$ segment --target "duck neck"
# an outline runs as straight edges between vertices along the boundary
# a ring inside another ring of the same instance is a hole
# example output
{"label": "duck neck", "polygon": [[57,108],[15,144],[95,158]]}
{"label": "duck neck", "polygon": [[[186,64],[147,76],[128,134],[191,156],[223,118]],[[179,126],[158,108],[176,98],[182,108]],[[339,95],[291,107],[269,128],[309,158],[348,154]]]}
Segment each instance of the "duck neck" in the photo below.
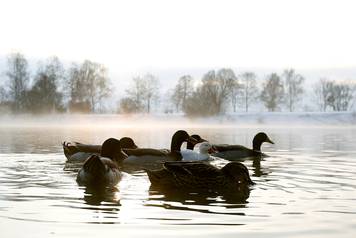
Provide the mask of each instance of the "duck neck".
{"label": "duck neck", "polygon": [[189,150],[194,150],[194,144],[190,142],[187,142],[187,147],[185,147]]}
{"label": "duck neck", "polygon": [[173,136],[172,138],[171,145],[171,149],[172,153],[173,151],[180,152],[181,145],[183,144],[184,140],[177,138]]}
{"label": "duck neck", "polygon": [[109,156],[104,156],[110,159],[118,164],[122,163],[125,158],[126,160],[127,156],[121,149],[119,153],[118,151],[116,154]]}
{"label": "duck neck", "polygon": [[253,143],[253,151],[260,152],[261,150],[261,148],[262,142],[256,138],[254,138]]}

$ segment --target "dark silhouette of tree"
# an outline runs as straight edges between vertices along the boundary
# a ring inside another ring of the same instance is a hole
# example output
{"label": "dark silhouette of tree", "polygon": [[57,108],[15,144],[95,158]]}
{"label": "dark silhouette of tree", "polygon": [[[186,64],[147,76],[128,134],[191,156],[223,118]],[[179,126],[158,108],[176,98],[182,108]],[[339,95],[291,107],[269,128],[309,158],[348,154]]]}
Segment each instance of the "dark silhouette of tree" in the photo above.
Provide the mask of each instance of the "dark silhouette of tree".
{"label": "dark silhouette of tree", "polygon": [[324,111],[325,112],[328,106],[328,99],[331,92],[331,88],[333,87],[333,83],[325,78],[323,78],[313,85],[313,89],[315,101],[318,106],[320,111]]}
{"label": "dark silhouette of tree", "polygon": [[102,104],[102,100],[107,97],[111,94],[110,83],[107,73],[107,69],[103,65],[86,60],[80,66],[73,64],[69,71],[70,104],[70,107],[72,110],[87,111],[89,107],[90,112],[94,112],[101,108]]}
{"label": "dark silhouette of tree", "polygon": [[189,116],[208,116],[221,114],[224,110],[224,105],[231,94],[231,88],[237,84],[237,80],[234,72],[230,69],[220,69],[217,73],[213,70],[206,73],[203,77],[201,86],[198,87],[191,96],[187,98],[185,107],[183,108],[185,113]]}
{"label": "dark silhouette of tree", "polygon": [[185,75],[181,77],[180,77],[178,82],[174,89],[173,95],[172,95],[171,99],[176,108],[176,112],[178,112],[185,106],[187,98],[191,96],[194,90],[194,87],[193,82],[194,84],[193,78],[189,75]]}
{"label": "dark silhouette of tree", "polygon": [[9,80],[9,95],[11,98],[12,103],[14,112],[19,112],[25,110],[26,100],[26,92],[29,79],[28,64],[27,60],[25,58],[20,52],[10,54],[7,58],[8,70],[7,68],[6,74]]}
{"label": "dark silhouette of tree", "polygon": [[135,102],[137,112],[140,112],[145,111],[150,114],[151,110],[152,103],[158,99],[159,89],[159,82],[158,78],[151,74],[147,74],[142,77],[134,77],[132,86],[127,90],[126,91],[128,95],[128,98]]}
{"label": "dark silhouette of tree", "polygon": [[243,97],[245,107],[245,111],[248,112],[250,104],[255,101],[258,95],[258,89],[256,81],[256,77],[255,73],[251,72],[245,72],[240,76],[242,83],[241,82],[242,87]]}
{"label": "dark silhouette of tree", "polygon": [[330,108],[334,111],[346,111],[350,109],[353,105],[355,91],[355,87],[348,82],[338,82],[326,79],[327,78],[322,78],[313,86],[316,104],[319,106],[320,110],[325,111]]}
{"label": "dark silhouette of tree", "polygon": [[305,78],[299,74],[295,73],[294,69],[288,69],[283,71],[283,77],[285,80],[285,84],[286,102],[290,112],[294,111],[295,107],[295,105],[301,98],[300,96],[304,93],[303,85]]}
{"label": "dark silhouette of tree", "polygon": [[135,113],[139,111],[138,109],[138,105],[137,105],[135,100],[131,98],[127,97],[123,98],[120,101],[119,109],[121,113]]}
{"label": "dark silhouette of tree", "polygon": [[38,69],[37,73],[34,79],[34,84],[31,89],[27,93],[27,110],[37,113],[59,112],[64,110],[63,103],[63,93],[59,89],[59,85],[63,84],[65,80],[65,71],[62,64],[56,55],[46,60],[45,64],[41,64]]}
{"label": "dark silhouette of tree", "polygon": [[283,102],[284,90],[283,84],[280,78],[276,73],[272,73],[272,74],[268,76],[263,84],[263,88],[261,94],[261,99],[264,103],[265,107],[270,111],[274,112],[278,108],[279,104]]}
{"label": "dark silhouette of tree", "polygon": [[62,103],[62,94],[57,91],[57,87],[55,81],[52,77],[48,75],[44,72],[38,72],[35,79],[35,83],[27,95],[28,100],[27,105],[27,109],[32,112],[39,113],[43,113],[63,111],[64,109]]}

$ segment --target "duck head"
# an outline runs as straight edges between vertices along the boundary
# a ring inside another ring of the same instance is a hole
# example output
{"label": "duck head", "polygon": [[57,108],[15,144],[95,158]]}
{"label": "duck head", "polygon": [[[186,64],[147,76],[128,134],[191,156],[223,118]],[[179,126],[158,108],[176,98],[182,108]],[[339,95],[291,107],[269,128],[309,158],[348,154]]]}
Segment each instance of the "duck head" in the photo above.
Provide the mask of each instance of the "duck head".
{"label": "duck head", "polygon": [[121,148],[128,149],[137,149],[138,147],[134,142],[132,138],[128,137],[122,137],[120,140],[120,142]]}
{"label": "duck head", "polygon": [[204,142],[199,146],[199,150],[201,154],[211,154],[217,152],[212,145],[208,142]]}
{"label": "duck head", "polygon": [[[190,136],[195,139],[196,141],[197,139],[197,143],[200,143],[208,141],[202,138],[198,135],[197,134],[193,134],[193,135]],[[190,142],[188,142],[187,145],[187,149],[193,150],[195,145],[196,144],[194,144]]]}
{"label": "duck head", "polygon": [[178,130],[177,133],[176,131],[172,137],[171,146],[171,151],[180,151],[180,148],[183,142],[192,143],[194,148],[194,145],[198,143],[198,141],[189,135],[186,131],[182,130]]}
{"label": "duck head", "polygon": [[250,184],[250,185],[254,184],[250,177],[249,172],[246,166],[239,162],[231,162],[227,164],[221,169],[223,173],[231,177],[239,184]]}
{"label": "duck head", "polygon": [[268,137],[266,133],[262,132],[258,132],[260,133],[256,134],[253,140],[253,150],[256,151],[260,152],[262,150],[260,149],[262,144],[263,143],[265,142],[273,144],[275,143]]}
{"label": "duck head", "polygon": [[105,140],[103,144],[102,143],[101,155],[102,157],[106,157],[116,162],[120,162],[125,158],[125,154],[122,151],[120,141],[114,138],[110,138],[106,140]]}

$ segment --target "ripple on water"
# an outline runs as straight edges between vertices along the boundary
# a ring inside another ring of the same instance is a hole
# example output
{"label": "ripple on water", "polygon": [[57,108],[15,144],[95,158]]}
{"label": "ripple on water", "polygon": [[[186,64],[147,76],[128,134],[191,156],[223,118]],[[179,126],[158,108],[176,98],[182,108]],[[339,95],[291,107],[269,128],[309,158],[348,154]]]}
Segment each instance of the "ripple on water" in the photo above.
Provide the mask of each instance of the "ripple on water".
{"label": "ripple on water", "polygon": [[[222,233],[228,236],[240,232],[247,235],[256,232],[264,232],[274,237],[314,235],[322,237],[335,235],[345,230],[354,234],[356,229],[354,224],[356,179],[356,152],[349,143],[356,143],[356,134],[353,130],[349,134],[335,130],[326,132],[320,131],[309,131],[302,140],[293,139],[294,135],[301,132],[274,129],[271,136],[276,143],[274,146],[264,147],[271,156],[260,160],[247,159],[243,162],[248,168],[256,185],[252,186],[247,192],[239,194],[225,194],[177,191],[159,191],[151,188],[146,174],[142,171],[126,173],[117,188],[112,190],[90,191],[77,185],[75,181],[77,167],[64,169],[65,159],[61,152],[59,141],[69,138],[58,139],[39,145],[29,145],[25,149],[28,153],[19,153],[18,141],[15,149],[11,149],[12,144],[1,150],[5,153],[0,154],[0,223],[19,225],[23,222],[31,223],[34,228],[53,223],[65,230],[73,228],[72,224],[83,229],[91,229],[87,224],[107,224],[106,228],[95,227],[102,232],[109,227],[124,227],[133,232],[139,229],[158,230],[163,226],[174,227],[176,237],[183,234],[179,226],[186,226],[185,230],[194,229],[197,235]],[[256,132],[248,129],[242,130],[238,133],[223,130],[218,133],[211,128],[208,133],[198,130],[205,138],[219,140],[216,134],[240,144],[250,144],[250,137]],[[85,133],[85,141],[101,141],[110,132],[101,132],[92,137]],[[146,143],[159,147],[169,132],[158,132],[159,140]],[[83,135],[72,132],[78,140],[83,139]],[[345,141],[335,139],[342,133]],[[169,229],[164,235],[173,235]],[[149,137],[139,137],[143,145],[144,139]],[[25,138],[31,138],[30,131]],[[224,229],[215,230],[217,226]],[[16,134],[12,141],[16,141]]]}

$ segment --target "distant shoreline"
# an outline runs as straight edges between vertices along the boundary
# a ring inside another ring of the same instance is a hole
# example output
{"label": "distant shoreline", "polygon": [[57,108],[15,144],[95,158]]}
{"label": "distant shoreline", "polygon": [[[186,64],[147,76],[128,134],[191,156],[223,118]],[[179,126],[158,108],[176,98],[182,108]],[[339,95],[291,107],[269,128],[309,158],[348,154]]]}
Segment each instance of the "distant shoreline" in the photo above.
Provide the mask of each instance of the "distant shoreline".
{"label": "distant shoreline", "polygon": [[87,127],[120,128],[137,127],[135,128],[146,127],[225,127],[295,127],[309,127],[332,126],[343,127],[356,126],[356,112],[259,112],[252,112],[250,113],[228,113],[223,115],[203,118],[190,118],[186,117],[182,114],[165,114],[161,113],[157,114],[62,114],[34,115],[30,114],[4,115],[0,115],[0,128],[13,127],[72,127],[83,128]]}

